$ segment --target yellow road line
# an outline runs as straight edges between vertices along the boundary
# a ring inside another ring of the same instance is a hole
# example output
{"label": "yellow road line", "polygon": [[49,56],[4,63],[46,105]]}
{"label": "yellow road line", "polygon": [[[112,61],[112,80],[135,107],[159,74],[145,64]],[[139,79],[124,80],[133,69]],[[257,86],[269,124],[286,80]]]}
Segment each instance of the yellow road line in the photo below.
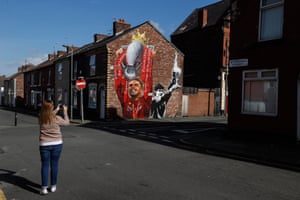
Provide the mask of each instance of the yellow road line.
{"label": "yellow road line", "polygon": [[0,188],[0,200],[6,200],[6,199],[2,190]]}

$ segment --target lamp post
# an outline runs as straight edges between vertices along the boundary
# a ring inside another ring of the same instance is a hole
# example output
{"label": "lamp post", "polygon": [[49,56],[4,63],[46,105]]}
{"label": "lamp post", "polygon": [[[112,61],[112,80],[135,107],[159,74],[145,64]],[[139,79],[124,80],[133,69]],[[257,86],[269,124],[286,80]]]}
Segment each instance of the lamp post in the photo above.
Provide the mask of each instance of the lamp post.
{"label": "lamp post", "polygon": [[228,117],[228,92],[229,94],[228,85],[229,65],[229,48],[230,32],[231,14],[229,11],[226,17],[225,15],[224,21],[223,28],[222,26],[223,32],[224,35],[223,35],[225,42],[225,66],[223,65],[225,68],[224,78],[225,80],[225,95],[224,104],[225,102],[224,108],[225,112],[225,116]]}
{"label": "lamp post", "polygon": [[230,41],[226,40],[226,64],[225,79],[225,116],[228,116],[228,83],[229,67],[229,42]]}
{"label": "lamp post", "polygon": [[65,45],[61,45],[66,48],[68,53],[69,53],[69,48],[70,50],[71,55],[70,68],[70,84],[71,82],[70,87],[70,118],[72,121],[73,117],[73,83],[74,79],[73,74],[73,46]]}

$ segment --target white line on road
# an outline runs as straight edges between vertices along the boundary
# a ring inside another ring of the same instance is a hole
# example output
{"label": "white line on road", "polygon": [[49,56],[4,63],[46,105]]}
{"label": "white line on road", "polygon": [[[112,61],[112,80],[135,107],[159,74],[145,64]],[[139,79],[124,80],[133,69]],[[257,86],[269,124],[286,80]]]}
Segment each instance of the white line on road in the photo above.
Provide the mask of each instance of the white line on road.
{"label": "white line on road", "polygon": [[199,129],[201,130],[197,129],[183,130],[172,130],[175,132],[182,133],[186,134],[187,133],[203,132],[211,130],[215,130],[217,128],[208,128],[204,129]]}

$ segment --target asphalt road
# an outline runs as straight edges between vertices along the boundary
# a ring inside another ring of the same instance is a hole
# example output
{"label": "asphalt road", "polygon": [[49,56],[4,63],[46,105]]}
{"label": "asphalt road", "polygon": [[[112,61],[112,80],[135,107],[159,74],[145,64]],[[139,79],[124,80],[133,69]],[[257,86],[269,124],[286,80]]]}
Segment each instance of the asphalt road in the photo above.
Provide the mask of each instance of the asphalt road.
{"label": "asphalt road", "polygon": [[[196,200],[200,199],[211,200],[227,199],[234,200],[251,200],[255,199],[268,200],[299,200],[300,194],[300,174],[296,172],[252,163],[194,152],[162,143],[143,140],[138,137],[131,137],[127,135],[112,133],[112,124],[108,126],[106,131],[93,128],[89,128],[73,125],[63,128],[64,140],[64,147],[61,160],[57,192],[48,194],[44,199],[73,199],[88,200],[92,199],[111,200],[169,200]],[[38,193],[40,178],[40,165],[38,149],[38,128],[35,117],[24,116],[20,114],[17,127],[14,123],[4,124],[0,123],[0,188],[3,192],[7,200],[29,200],[42,199]],[[0,122],[10,122],[12,113],[0,110]],[[165,132],[167,137],[170,127],[163,127],[156,133]],[[177,137],[160,138],[156,136],[157,140],[164,139],[172,141]],[[133,133],[143,134],[142,129],[132,130]],[[174,129],[173,133],[188,134]],[[116,130],[122,130],[120,123]]]}
{"label": "asphalt road", "polygon": [[192,137],[194,135],[198,135],[204,132],[212,130],[221,130],[225,128],[224,119],[216,122],[201,122],[189,121],[185,121],[172,121],[174,122],[166,121],[134,121],[106,122],[92,122],[83,124],[82,127],[91,128],[106,131],[111,133],[130,137],[152,142],[165,145],[184,149],[197,151],[197,149],[193,146],[183,143],[182,140]]}

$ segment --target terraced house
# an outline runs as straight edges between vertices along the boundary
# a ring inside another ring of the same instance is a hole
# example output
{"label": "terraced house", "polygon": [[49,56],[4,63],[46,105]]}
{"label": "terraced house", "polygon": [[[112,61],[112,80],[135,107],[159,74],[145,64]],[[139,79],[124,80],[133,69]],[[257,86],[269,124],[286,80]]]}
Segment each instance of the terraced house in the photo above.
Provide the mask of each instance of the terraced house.
{"label": "terraced house", "polygon": [[[81,118],[93,120],[100,120],[120,118],[129,119],[157,118],[181,116],[182,100],[182,88],[183,54],[160,33],[149,21],[147,21],[137,26],[133,27],[123,19],[113,22],[113,34],[109,36],[101,34],[94,34],[94,41],[79,48],[71,46],[65,45],[67,51],[61,51],[54,55],[49,53],[49,59],[32,70],[25,73],[26,105],[34,109],[38,109],[39,104],[46,99],[52,99],[56,104],[61,103],[68,105],[71,118]],[[80,89],[76,86],[76,82],[80,79],[85,80],[86,88]]]}
{"label": "terraced house", "polygon": [[192,12],[179,26],[171,35],[171,40],[185,55],[184,63],[185,69],[183,76],[183,80],[185,88],[183,92],[183,97],[189,106],[186,110],[186,114],[189,116],[194,115],[198,116],[200,111],[204,115],[222,115],[227,114],[227,90],[227,84],[226,80],[227,72],[227,64],[229,60],[230,27],[230,16],[229,11],[231,3],[229,0],[225,0],[223,1],[219,1],[201,8],[196,8]]}
{"label": "terraced house", "polygon": [[230,49],[229,82],[229,111],[228,124],[230,129],[235,130],[246,130],[252,132],[259,132],[268,133],[267,136],[272,137],[279,135],[295,139],[300,140],[300,67],[297,61],[298,55],[298,48],[300,44],[300,31],[296,18],[300,8],[300,2],[291,0],[261,0],[249,1],[237,0],[233,2],[231,10],[231,36]]}

